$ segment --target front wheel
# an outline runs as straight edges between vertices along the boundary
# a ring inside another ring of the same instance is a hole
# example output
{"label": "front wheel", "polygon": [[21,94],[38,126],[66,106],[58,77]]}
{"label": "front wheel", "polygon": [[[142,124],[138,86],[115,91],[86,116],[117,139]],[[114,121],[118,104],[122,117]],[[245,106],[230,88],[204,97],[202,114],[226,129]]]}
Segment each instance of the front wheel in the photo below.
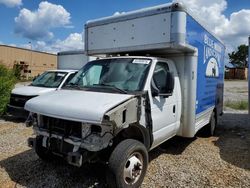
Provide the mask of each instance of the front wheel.
{"label": "front wheel", "polygon": [[148,153],[146,147],[140,142],[136,140],[131,139],[127,139],[118,144],[111,154],[110,158],[109,159],[109,171],[107,174],[107,183],[109,187],[128,188],[126,187],[136,188],[140,186],[143,181],[144,177],[145,176],[148,164]]}

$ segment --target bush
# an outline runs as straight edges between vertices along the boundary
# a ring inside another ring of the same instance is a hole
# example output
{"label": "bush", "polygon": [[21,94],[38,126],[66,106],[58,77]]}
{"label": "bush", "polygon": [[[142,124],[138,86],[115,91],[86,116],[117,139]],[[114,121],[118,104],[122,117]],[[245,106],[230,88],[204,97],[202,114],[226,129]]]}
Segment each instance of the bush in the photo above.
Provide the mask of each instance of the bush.
{"label": "bush", "polygon": [[16,78],[19,80],[21,79],[21,69],[22,71],[21,65],[17,64],[15,64],[13,68],[13,72]]}
{"label": "bush", "polygon": [[0,65],[0,115],[2,115],[6,112],[6,108],[10,98],[11,90],[13,89],[16,82],[16,78],[14,73],[13,70],[9,70],[8,68],[1,64]]}
{"label": "bush", "polygon": [[240,110],[247,110],[248,108],[248,101],[243,101],[243,100],[241,101],[227,101],[225,102],[225,106],[226,106],[233,109]]}

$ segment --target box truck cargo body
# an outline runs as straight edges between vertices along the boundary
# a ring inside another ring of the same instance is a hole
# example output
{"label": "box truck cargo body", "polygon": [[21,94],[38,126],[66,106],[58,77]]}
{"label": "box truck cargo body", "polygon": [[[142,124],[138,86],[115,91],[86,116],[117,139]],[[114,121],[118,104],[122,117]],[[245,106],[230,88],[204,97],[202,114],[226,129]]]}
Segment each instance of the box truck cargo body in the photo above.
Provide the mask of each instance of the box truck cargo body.
{"label": "box truck cargo body", "polygon": [[224,57],[225,48],[221,41],[203,26],[180,4],[167,4],[91,21],[85,25],[85,46],[86,54],[90,56],[105,54],[106,58],[99,59],[87,64],[81,69],[67,86],[58,91],[29,100],[25,105],[25,109],[31,112],[29,118],[28,124],[33,126],[37,137],[29,139],[29,145],[34,148],[39,156],[44,159],[48,158],[55,154],[65,157],[70,164],[80,166],[87,161],[102,160],[108,164],[107,182],[109,187],[139,187],[145,175],[148,163],[148,152],[162,143],[174,136],[193,137],[202,127],[206,126],[209,133],[214,133],[218,115],[222,114],[223,95]]}
{"label": "box truck cargo body", "polygon": [[222,113],[223,97],[224,63],[224,58],[225,48],[222,42],[197,21],[193,16],[188,13],[184,7],[175,4],[169,6],[165,5],[137,11],[126,14],[105,18],[99,20],[89,21],[85,29],[86,37],[85,45],[86,53],[90,55],[103,54],[114,55],[118,54],[141,55],[147,55],[167,58],[173,60],[177,68],[182,90],[182,126],[179,135],[188,137],[192,137],[201,127],[208,123],[213,109],[215,109],[216,116]]}
{"label": "box truck cargo body", "polygon": [[81,50],[76,50],[74,51],[66,51],[58,52],[57,55],[58,56],[57,61],[57,68],[62,70],[65,69],[71,69],[78,70],[80,69],[88,62],[95,59],[95,57],[90,57],[85,54],[85,51]]}

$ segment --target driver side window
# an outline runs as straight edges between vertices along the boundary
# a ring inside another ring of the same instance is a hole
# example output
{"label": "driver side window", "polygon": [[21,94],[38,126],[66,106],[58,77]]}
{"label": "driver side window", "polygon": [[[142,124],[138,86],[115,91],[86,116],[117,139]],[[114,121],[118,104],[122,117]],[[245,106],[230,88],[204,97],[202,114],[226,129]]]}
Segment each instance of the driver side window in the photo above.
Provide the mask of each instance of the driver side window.
{"label": "driver side window", "polygon": [[158,62],[156,65],[153,75],[152,84],[153,89],[152,87],[152,89],[159,91],[157,92],[165,91],[166,89],[166,83],[167,85],[166,80],[167,72],[169,72],[169,67],[167,63],[163,62]]}

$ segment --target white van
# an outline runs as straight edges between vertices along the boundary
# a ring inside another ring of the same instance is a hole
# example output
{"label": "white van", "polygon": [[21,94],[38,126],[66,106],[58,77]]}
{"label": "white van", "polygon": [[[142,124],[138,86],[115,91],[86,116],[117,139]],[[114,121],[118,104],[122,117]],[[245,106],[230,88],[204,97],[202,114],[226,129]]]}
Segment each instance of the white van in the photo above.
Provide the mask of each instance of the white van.
{"label": "white van", "polygon": [[9,104],[7,106],[7,115],[16,117],[17,118],[25,118],[25,120],[28,116],[29,112],[24,109],[24,106],[26,102],[30,99],[58,89],[61,89],[62,86],[67,84],[74,76],[76,74],[77,70],[48,70],[36,78],[31,84],[26,86],[18,87],[12,90]]}

